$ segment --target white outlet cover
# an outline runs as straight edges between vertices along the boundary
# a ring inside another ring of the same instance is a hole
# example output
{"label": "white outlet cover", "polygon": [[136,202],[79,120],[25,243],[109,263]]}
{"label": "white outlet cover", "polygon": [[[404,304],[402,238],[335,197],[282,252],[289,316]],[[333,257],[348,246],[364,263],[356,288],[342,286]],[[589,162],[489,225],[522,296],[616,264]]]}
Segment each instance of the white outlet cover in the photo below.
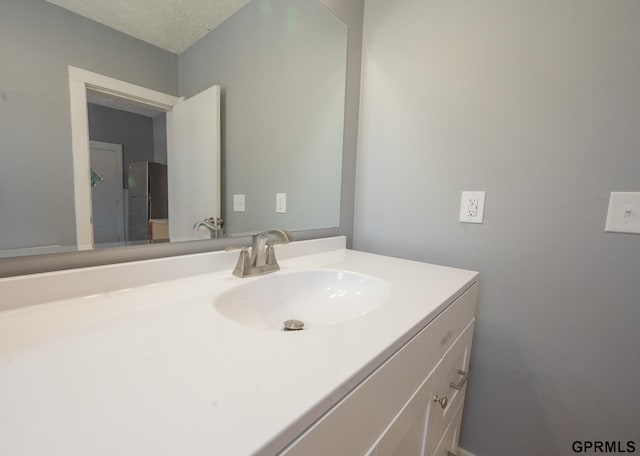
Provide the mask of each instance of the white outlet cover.
{"label": "white outlet cover", "polygon": [[611,192],[610,197],[608,211],[605,227],[605,232],[611,232],[640,234],[640,192]]}
{"label": "white outlet cover", "polygon": [[472,223],[483,224],[486,191],[463,191],[461,196],[460,213],[459,221],[463,223]]}
{"label": "white outlet cover", "polygon": [[234,194],[233,197],[233,208],[234,212],[245,212],[245,195],[243,194]]}
{"label": "white outlet cover", "polygon": [[286,213],[286,193],[276,193],[276,213]]}

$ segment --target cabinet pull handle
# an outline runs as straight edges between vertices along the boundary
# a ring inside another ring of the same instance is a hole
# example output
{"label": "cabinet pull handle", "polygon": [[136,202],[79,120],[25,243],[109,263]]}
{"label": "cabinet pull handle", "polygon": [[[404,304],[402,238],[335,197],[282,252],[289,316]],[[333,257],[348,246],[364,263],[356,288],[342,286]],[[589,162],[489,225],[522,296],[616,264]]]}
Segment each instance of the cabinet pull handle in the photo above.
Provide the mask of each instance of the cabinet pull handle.
{"label": "cabinet pull handle", "polygon": [[457,390],[461,390],[464,386],[467,380],[468,374],[469,373],[462,370],[458,370],[458,374],[462,376],[458,384],[452,382],[450,383],[450,387]]}
{"label": "cabinet pull handle", "polygon": [[443,397],[441,398],[436,395],[434,398],[434,402],[435,402],[439,403],[442,409],[444,409],[447,407],[448,401],[447,397]]}

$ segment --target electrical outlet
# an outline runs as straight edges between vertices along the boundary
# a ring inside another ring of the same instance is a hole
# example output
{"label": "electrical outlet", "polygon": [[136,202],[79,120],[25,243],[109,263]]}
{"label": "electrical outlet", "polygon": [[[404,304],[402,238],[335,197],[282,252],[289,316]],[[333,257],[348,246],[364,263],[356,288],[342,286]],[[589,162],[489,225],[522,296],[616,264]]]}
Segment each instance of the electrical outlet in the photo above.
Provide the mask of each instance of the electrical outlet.
{"label": "electrical outlet", "polygon": [[245,212],[245,195],[243,194],[234,194],[233,197],[233,208],[234,212]]}
{"label": "electrical outlet", "polygon": [[485,196],[486,192],[482,191],[463,191],[462,194],[461,200],[459,221],[465,223],[476,223],[480,224],[483,223],[484,208],[485,202]]}
{"label": "electrical outlet", "polygon": [[467,201],[465,210],[468,217],[477,217],[478,213],[478,198],[476,197],[472,197],[467,200]]}

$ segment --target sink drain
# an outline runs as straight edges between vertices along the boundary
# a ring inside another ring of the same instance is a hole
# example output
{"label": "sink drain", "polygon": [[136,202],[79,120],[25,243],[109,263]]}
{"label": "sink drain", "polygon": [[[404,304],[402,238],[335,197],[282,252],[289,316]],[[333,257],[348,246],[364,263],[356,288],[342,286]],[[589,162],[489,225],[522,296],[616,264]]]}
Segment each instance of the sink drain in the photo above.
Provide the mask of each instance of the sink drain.
{"label": "sink drain", "polygon": [[291,319],[293,320],[285,320],[283,330],[286,331],[299,331],[304,329],[304,322],[303,322],[299,320]]}

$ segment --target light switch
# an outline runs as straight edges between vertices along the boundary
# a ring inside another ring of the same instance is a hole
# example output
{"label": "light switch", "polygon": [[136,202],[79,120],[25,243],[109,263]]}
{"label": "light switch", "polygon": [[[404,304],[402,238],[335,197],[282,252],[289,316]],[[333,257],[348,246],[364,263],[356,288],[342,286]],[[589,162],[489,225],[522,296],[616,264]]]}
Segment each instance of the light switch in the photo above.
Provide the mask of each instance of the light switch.
{"label": "light switch", "polygon": [[245,195],[243,194],[234,194],[233,197],[233,208],[234,212],[245,212]]}
{"label": "light switch", "polygon": [[461,200],[459,221],[465,223],[473,223],[482,224],[483,220],[486,192],[482,191],[463,191],[462,194]]}
{"label": "light switch", "polygon": [[606,232],[632,233],[640,234],[640,192],[612,192],[610,195],[609,205],[605,228]]}
{"label": "light switch", "polygon": [[276,193],[276,213],[286,213],[286,193]]}

